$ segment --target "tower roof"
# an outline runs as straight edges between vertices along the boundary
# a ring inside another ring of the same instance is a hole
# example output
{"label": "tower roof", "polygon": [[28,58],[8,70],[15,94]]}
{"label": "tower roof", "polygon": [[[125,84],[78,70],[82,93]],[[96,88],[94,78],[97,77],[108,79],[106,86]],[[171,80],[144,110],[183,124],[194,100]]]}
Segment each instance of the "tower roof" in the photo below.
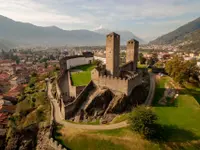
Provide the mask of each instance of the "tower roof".
{"label": "tower roof", "polygon": [[106,36],[111,35],[119,35],[117,33],[113,32],[110,33]]}
{"label": "tower roof", "polygon": [[134,39],[130,39],[132,40],[127,41],[127,43],[133,42],[134,43],[138,43],[140,42]]}

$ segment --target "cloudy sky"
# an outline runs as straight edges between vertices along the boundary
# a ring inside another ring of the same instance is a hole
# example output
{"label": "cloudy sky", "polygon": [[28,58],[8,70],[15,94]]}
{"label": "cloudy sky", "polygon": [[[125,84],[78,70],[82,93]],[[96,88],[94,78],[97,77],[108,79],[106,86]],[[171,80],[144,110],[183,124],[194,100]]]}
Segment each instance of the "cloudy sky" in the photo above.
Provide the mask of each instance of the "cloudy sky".
{"label": "cloudy sky", "polygon": [[41,26],[50,26],[54,25],[66,30],[79,29],[84,29],[93,30],[97,29],[104,28],[112,30],[128,30],[132,32],[136,35],[146,40],[146,41],[151,40],[163,34],[167,33],[188,22],[200,16],[200,0],[0,0],[0,15],[2,15],[18,21],[29,22]]}

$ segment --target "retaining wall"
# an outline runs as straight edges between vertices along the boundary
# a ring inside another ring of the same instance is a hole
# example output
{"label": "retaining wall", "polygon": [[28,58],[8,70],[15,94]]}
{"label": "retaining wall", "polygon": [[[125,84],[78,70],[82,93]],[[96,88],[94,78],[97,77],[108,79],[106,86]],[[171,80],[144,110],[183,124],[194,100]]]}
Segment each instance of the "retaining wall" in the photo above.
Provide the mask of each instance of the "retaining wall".
{"label": "retaining wall", "polygon": [[75,115],[80,107],[86,99],[89,93],[92,89],[93,87],[94,89],[94,85],[92,81],[83,89],[83,90],[77,97],[73,102],[65,106],[65,113],[66,119],[69,119]]}

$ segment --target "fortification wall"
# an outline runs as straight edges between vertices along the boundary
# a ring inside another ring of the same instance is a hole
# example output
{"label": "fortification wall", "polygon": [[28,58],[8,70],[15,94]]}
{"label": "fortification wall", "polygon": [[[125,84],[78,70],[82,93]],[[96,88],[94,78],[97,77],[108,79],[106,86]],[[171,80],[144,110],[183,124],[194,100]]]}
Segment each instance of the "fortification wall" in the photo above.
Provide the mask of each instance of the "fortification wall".
{"label": "fortification wall", "polygon": [[51,138],[47,141],[49,145],[50,146],[56,150],[67,150],[67,149],[62,147],[62,145],[57,142],[57,141],[52,138]]}
{"label": "fortification wall", "polygon": [[[53,112],[53,108],[54,110],[52,102],[49,98],[50,107],[51,109],[50,118],[50,122],[49,126],[46,127],[46,129],[41,131],[37,138],[38,138],[36,150],[42,150],[52,148],[50,149],[59,150],[68,150],[62,146],[62,145],[58,143],[59,142],[55,140],[52,138],[53,134],[52,136],[53,132],[53,119],[54,121]],[[59,92],[59,88],[58,91],[56,92]]]}
{"label": "fortification wall", "polygon": [[93,81],[96,85],[103,87],[106,87],[110,89],[115,91],[119,91],[123,93],[128,94],[128,80],[123,79],[121,78],[109,76],[101,76],[100,74],[99,78]]}
{"label": "fortification wall", "polygon": [[66,60],[66,69],[70,69],[70,68],[82,65],[89,64],[93,61],[93,57],[77,57],[73,58]]}
{"label": "fortification wall", "polygon": [[126,95],[130,95],[133,89],[137,86],[141,84],[142,84],[142,74],[136,74],[134,77],[128,80],[128,94]]}
{"label": "fortification wall", "polygon": [[73,102],[65,106],[65,113],[66,119],[69,119],[75,115],[80,107],[86,99],[89,93],[92,89],[93,87],[94,89],[94,85],[92,81],[83,89],[83,90],[77,97]]}
{"label": "fortification wall", "polygon": [[69,89],[69,96],[72,97],[76,97],[77,96],[76,91],[76,87],[72,85],[72,83],[71,76],[69,71],[67,71],[68,75],[68,79]]}
{"label": "fortification wall", "polygon": [[60,90],[62,79],[63,81],[64,76],[64,72],[61,72],[58,77],[56,83],[56,94],[57,92],[56,97],[57,95],[56,99],[57,99],[59,104],[62,117],[65,118],[65,109],[64,102],[61,89]]}
{"label": "fortification wall", "polygon": [[120,71],[132,71],[133,69],[133,62],[131,61],[127,63],[120,67]]}
{"label": "fortification wall", "polygon": [[69,97],[77,97],[85,87],[86,86],[74,86],[73,87],[70,73],[68,70],[68,77],[69,91]]}

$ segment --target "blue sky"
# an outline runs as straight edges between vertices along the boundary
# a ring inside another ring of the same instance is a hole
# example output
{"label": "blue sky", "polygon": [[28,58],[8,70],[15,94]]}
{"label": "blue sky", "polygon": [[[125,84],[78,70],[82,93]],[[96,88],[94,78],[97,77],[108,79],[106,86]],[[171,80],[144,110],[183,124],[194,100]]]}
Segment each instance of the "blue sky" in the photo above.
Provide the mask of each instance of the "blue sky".
{"label": "blue sky", "polygon": [[128,30],[147,41],[151,40],[163,34],[167,33],[188,22],[200,16],[200,0],[0,0],[0,14],[15,20],[25,22],[29,22],[41,26],[50,26],[54,25],[66,30],[81,29],[95,30],[96,29],[105,28],[111,30]]}

